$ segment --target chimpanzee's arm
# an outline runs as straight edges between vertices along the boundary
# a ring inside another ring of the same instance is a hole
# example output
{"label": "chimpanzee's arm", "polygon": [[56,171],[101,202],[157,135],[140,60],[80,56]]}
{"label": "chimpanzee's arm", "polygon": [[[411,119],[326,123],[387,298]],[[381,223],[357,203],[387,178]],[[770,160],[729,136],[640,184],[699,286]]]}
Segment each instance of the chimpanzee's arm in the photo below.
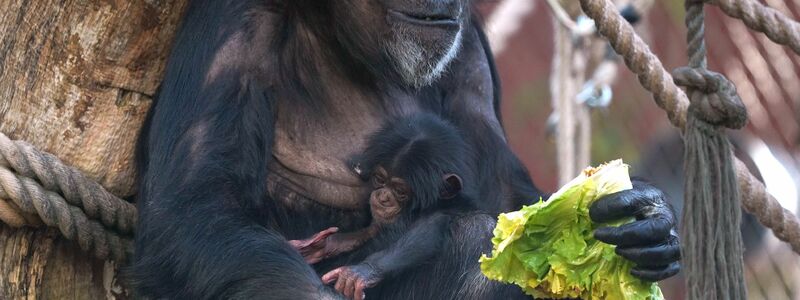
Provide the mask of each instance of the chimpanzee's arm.
{"label": "chimpanzee's arm", "polygon": [[[458,78],[450,79],[455,86],[449,89],[452,93],[446,103],[450,118],[461,130],[473,147],[478,167],[477,171],[482,200],[500,204],[500,210],[517,209],[521,205],[546,197],[533,186],[529,176],[520,162],[510,150],[505,140],[496,110],[498,106],[489,104],[490,95],[487,90],[491,91],[499,87],[489,77],[495,77],[490,53],[478,50],[488,48],[486,40],[481,38],[481,30],[477,27],[474,32],[478,38],[465,37],[465,43],[459,59],[454,66],[459,69],[452,74],[461,74]],[[628,217],[636,217],[637,221],[623,226],[598,229],[594,235],[601,241],[617,245],[617,253],[637,264],[632,273],[640,278],[653,281],[672,276],[679,271],[679,241],[674,233],[675,217],[668,207],[664,193],[651,185],[634,180],[633,189],[610,195],[598,200],[590,209],[591,218],[598,223]]]}
{"label": "chimpanzee's arm", "polygon": [[252,73],[225,62],[235,56],[219,55],[230,38],[243,28],[244,19],[240,14],[251,1],[190,1],[190,6],[175,44],[145,138],[147,155],[146,170],[141,179],[138,204],[139,210],[135,257],[130,272],[137,295],[150,298],[191,299],[224,298],[325,299],[330,295],[315,273],[279,234],[258,224],[252,216],[253,208],[269,209],[269,203],[264,203],[267,162],[270,157],[273,139],[273,113],[267,91]]}
{"label": "chimpanzee's arm", "polygon": [[357,231],[344,233],[338,233],[338,228],[332,227],[319,232],[307,239],[301,240],[288,240],[289,244],[300,253],[309,264],[315,264],[322,260],[337,256],[354,250],[360,247],[375,236],[380,229],[373,224],[366,228]]}

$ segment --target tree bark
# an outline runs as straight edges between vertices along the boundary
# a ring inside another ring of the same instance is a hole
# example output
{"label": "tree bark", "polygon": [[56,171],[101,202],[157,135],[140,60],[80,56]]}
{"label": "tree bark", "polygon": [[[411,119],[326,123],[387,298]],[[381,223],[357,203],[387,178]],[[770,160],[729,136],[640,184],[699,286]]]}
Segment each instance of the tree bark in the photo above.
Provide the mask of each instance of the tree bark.
{"label": "tree bark", "polygon": [[[187,0],[0,0],[0,131],[15,139],[25,140],[40,149],[56,155],[66,163],[76,167],[120,197],[130,197],[134,191],[134,167],[133,160],[136,138],[164,70],[166,57]],[[13,228],[0,223],[0,299],[36,298],[53,299],[88,299],[126,297],[116,278],[116,267],[113,263],[96,260],[80,250],[74,242],[63,239],[56,230],[45,228]]]}

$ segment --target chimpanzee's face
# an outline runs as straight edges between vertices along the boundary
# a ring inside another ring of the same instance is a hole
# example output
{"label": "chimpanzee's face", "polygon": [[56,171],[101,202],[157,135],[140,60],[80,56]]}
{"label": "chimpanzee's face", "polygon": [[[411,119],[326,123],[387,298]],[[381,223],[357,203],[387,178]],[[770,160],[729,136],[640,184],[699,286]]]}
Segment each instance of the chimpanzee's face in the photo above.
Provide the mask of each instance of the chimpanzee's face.
{"label": "chimpanzee's face", "polygon": [[365,26],[366,30],[352,30],[373,36],[366,39],[376,41],[377,45],[407,84],[417,88],[428,85],[441,76],[449,63],[457,54],[461,45],[462,32],[469,17],[469,0],[351,0],[346,4],[339,5],[339,9],[344,10],[337,13],[338,18],[349,18],[348,26]]}
{"label": "chimpanzee's face", "polygon": [[373,186],[373,191],[370,196],[370,207],[374,222],[385,224],[395,221],[412,198],[413,192],[405,180],[401,178],[392,176],[382,167],[377,167],[371,178],[371,182]]}

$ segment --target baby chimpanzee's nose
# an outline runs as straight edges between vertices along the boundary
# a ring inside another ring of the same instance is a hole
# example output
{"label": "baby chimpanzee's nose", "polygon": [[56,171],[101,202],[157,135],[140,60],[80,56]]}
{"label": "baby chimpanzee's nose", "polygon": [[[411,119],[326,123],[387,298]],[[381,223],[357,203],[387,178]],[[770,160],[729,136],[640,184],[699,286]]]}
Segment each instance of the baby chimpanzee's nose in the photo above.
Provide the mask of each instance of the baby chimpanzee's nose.
{"label": "baby chimpanzee's nose", "polygon": [[395,196],[390,193],[386,193],[390,195],[386,195],[388,196],[382,198],[380,201],[383,206],[388,206],[392,205],[392,198],[395,197]]}
{"label": "baby chimpanzee's nose", "polygon": [[372,195],[372,202],[373,200],[375,205],[376,204],[383,206],[390,205],[391,203],[391,197],[394,197],[393,193],[389,190],[385,188],[380,188],[382,189],[375,190]]}

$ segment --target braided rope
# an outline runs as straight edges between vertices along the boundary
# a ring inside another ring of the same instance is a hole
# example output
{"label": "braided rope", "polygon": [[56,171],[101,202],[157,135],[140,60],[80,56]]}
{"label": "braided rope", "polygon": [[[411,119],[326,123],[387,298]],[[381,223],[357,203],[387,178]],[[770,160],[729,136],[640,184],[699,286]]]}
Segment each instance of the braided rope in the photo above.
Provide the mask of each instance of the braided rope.
{"label": "braided rope", "polygon": [[705,0],[707,3],[715,5],[721,8],[724,13],[731,17],[742,20],[746,26],[753,30],[764,33],[769,39],[776,43],[790,47],[795,53],[800,54],[800,24],[776,10],[756,1],[750,0]]}
{"label": "braided rope", "polygon": [[58,228],[61,233],[68,239],[77,241],[81,249],[94,254],[97,258],[105,259],[110,257],[123,263],[133,247],[129,238],[122,237],[116,233],[106,229],[103,225],[96,221],[90,220],[80,208],[71,205],[62,197],[56,193],[45,189],[34,180],[17,174],[4,167],[0,166],[0,199],[11,199],[18,210],[15,214],[21,219],[21,212],[37,214],[46,225]]}
{"label": "braided rope", "polygon": [[[133,234],[136,218],[136,210],[135,206],[117,197],[105,190],[102,186],[88,178],[79,171],[64,164],[57,158],[51,154],[40,152],[31,145],[21,141],[13,141],[0,132],[0,167],[12,170],[24,177],[35,179],[47,190],[59,192],[70,205],[81,208],[90,219],[98,219],[106,226],[124,234]],[[47,201],[51,199],[40,198],[35,201]],[[14,182],[4,182],[5,186]],[[17,201],[24,201],[24,199],[11,199]],[[23,209],[30,211],[31,206]]]}
{"label": "braided rope", "polygon": [[6,200],[0,199],[0,221],[12,227],[16,228],[25,226],[29,224],[28,220],[24,217],[17,206],[11,203]]}
{"label": "braided rope", "polygon": [[[653,93],[657,105],[666,111],[672,124],[683,131],[685,127],[689,101],[684,92],[677,87],[658,59],[653,55],[649,48],[617,12],[613,5],[608,0],[580,0],[581,6],[585,13],[596,22],[599,33],[608,39],[615,51],[623,57],[627,65],[638,77],[644,88]],[[776,209],[781,207],[778,201],[771,195],[766,192],[764,185],[759,182],[739,160],[734,158],[742,205],[747,211],[755,215],[762,224],[772,230],[779,239],[790,244],[795,253],[800,253],[800,223],[795,215],[790,212]]]}
{"label": "braided rope", "polygon": [[697,1],[687,0],[686,7],[686,12],[685,23],[687,27],[687,39],[689,59],[689,66],[693,68],[707,68],[707,54],[704,37],[704,6],[702,2]]}
{"label": "braided rope", "polygon": [[[749,174],[747,167],[741,161],[735,160],[736,169],[739,180],[740,190],[743,195],[747,194],[752,196],[743,198],[743,206],[745,210],[757,216],[759,221],[765,226],[771,229],[777,238],[781,240],[789,243],[794,251],[800,253],[800,229],[800,222],[794,213],[784,208],[780,203],[767,193],[764,184]],[[759,199],[769,198],[769,201],[760,201]]]}

